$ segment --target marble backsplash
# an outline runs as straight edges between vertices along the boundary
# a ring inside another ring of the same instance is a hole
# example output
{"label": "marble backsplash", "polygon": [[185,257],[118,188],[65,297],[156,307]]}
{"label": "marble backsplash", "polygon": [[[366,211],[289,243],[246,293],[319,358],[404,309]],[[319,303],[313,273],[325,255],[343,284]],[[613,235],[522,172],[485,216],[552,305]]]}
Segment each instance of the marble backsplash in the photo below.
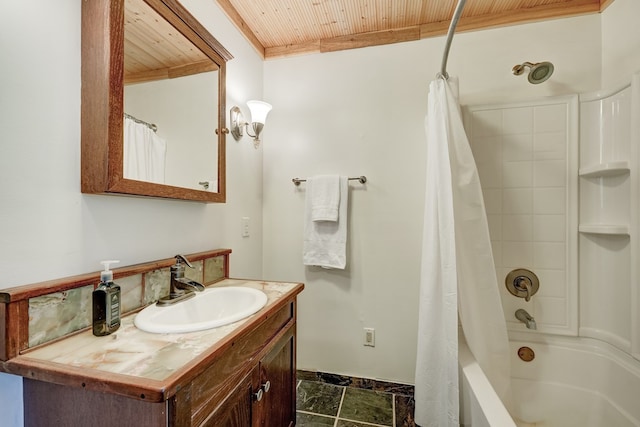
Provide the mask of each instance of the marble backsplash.
{"label": "marble backsplash", "polygon": [[[92,293],[95,285],[87,285],[82,287],[29,298],[29,347],[33,347],[56,339],[91,326],[92,322]],[[121,293],[122,315],[146,306],[169,294],[170,278],[170,268],[167,267],[115,279],[114,282],[121,287]],[[226,277],[225,266],[225,255],[220,255],[202,260],[191,262],[194,268],[185,267],[185,276],[190,279],[207,285]],[[99,283],[99,272],[97,272],[95,286]]]}

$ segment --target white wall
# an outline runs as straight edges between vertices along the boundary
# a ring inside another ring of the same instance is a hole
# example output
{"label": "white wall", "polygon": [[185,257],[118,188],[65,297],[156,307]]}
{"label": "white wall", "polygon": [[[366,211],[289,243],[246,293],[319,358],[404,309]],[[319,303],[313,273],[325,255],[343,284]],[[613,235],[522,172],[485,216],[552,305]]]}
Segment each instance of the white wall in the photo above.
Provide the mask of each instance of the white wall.
{"label": "white wall", "polygon": [[[298,360],[299,368],[369,377],[379,377],[410,382],[414,362],[417,308],[415,285],[419,278],[419,263],[425,154],[422,135],[422,122],[426,109],[426,69],[437,50],[427,46],[425,55],[415,56],[417,45],[409,43],[357,51],[344,51],[326,55],[305,56],[270,62],[265,64],[266,99],[275,106],[265,132],[264,210],[265,232],[264,266],[266,278],[303,281],[307,285],[300,299]],[[332,173],[354,176],[367,175],[368,184],[350,183],[348,267],[344,272],[302,267],[301,257],[305,184],[296,189],[291,178]],[[363,327],[376,328],[376,348],[362,347]]]}
{"label": "white wall", "polygon": [[[232,248],[231,274],[238,277],[257,278],[262,277],[262,151],[254,149],[250,140],[235,142],[230,136],[227,144],[228,196],[226,204],[208,204],[111,196],[84,195],[80,193],[80,46],[81,2],[76,0],[26,0],[4,2],[0,20],[0,49],[3,65],[0,75],[0,261],[0,289],[99,270],[101,259],[119,258],[122,266],[215,248]],[[208,28],[235,57],[228,64],[228,103],[242,103],[251,98],[262,98],[262,61],[213,1],[184,0],[183,4]],[[3,425],[21,425],[21,389],[14,377],[0,374],[0,386],[12,399],[0,399]],[[240,219],[243,215],[251,218],[252,232],[248,239],[240,236]]]}
{"label": "white wall", "polygon": [[[461,103],[465,105],[518,101],[587,91],[599,88],[600,82],[601,47],[600,32],[600,15],[594,14],[580,17],[554,20],[545,22],[507,27],[475,32],[458,34],[454,37],[448,67],[449,73],[457,75],[460,81]],[[555,70],[552,78],[543,84],[533,85],[528,83],[525,75],[515,77],[512,73],[512,67],[526,61],[533,62],[550,61],[554,64]]]}
{"label": "white wall", "polygon": [[[415,369],[416,329],[424,194],[425,136],[423,126],[428,84],[439,71],[444,37],[386,46],[274,60],[265,62],[265,98],[275,106],[265,131],[264,153],[264,272],[265,278],[304,281],[307,287],[300,297],[298,335],[298,368],[412,383]],[[600,85],[600,16],[587,16],[455,35],[447,71],[459,77],[462,102],[467,104],[519,100],[595,90]],[[297,190],[290,178],[333,173],[368,176],[366,187],[352,182],[350,198],[348,267],[346,271],[329,271],[303,267],[301,260],[304,184]],[[524,77],[512,76],[511,69],[517,62],[551,60],[557,68],[552,80],[542,85],[531,86]],[[362,327],[376,327],[376,348],[362,346]]]}
{"label": "white wall", "polygon": [[602,13],[602,56],[603,60],[602,73],[602,89],[614,89],[629,83],[631,74],[640,70],[640,26],[637,19],[640,15],[640,2],[636,0],[616,0]]}

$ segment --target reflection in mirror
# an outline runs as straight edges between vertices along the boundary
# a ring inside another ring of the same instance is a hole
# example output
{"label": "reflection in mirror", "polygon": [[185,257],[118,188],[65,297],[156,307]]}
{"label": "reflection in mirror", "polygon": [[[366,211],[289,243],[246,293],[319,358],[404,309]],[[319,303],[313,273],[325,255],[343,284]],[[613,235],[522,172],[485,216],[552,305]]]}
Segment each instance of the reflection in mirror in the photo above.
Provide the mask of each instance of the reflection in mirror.
{"label": "reflection in mirror", "polygon": [[[215,134],[218,112],[218,66],[190,41],[171,26],[142,0],[125,0],[124,85],[124,113],[132,117],[125,119],[123,172],[124,178],[214,192],[218,191],[217,162],[217,138]],[[151,130],[149,124],[156,130]]]}
{"label": "reflection in mirror", "polygon": [[[225,166],[225,80],[226,62],[233,57],[177,0],[91,0],[82,2],[82,104],[81,127],[81,188],[83,193],[136,195],[208,202],[222,202],[226,201]],[[139,150],[137,143],[125,149],[124,136],[130,134],[145,133],[144,137],[153,142],[155,160],[146,159],[146,141]]]}

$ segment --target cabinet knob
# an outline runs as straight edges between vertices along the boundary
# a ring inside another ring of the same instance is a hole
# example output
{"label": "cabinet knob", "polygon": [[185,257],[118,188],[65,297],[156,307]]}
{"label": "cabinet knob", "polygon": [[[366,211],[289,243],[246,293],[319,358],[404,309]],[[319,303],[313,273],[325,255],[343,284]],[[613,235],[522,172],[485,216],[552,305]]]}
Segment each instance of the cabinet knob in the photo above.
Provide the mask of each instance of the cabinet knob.
{"label": "cabinet knob", "polygon": [[258,391],[253,394],[254,399],[257,401],[261,401],[263,396],[263,391],[261,387]]}
{"label": "cabinet knob", "polygon": [[265,381],[267,382],[263,383],[262,388],[263,389],[265,393],[269,391],[271,386],[270,381]]}

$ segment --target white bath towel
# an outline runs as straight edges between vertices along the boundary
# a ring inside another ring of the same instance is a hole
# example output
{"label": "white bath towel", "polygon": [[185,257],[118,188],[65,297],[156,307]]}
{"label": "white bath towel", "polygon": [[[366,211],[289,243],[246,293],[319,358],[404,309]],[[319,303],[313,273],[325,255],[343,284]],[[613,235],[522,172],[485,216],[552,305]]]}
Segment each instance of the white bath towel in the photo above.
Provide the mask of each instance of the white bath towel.
{"label": "white bath towel", "polygon": [[348,202],[348,178],[340,176],[339,185],[340,190],[337,221],[312,221],[312,201],[316,182],[313,177],[307,180],[305,205],[303,259],[304,265],[310,265],[328,268],[344,269],[346,265],[346,257]]}
{"label": "white bath towel", "polygon": [[338,221],[339,214],[340,194],[340,177],[337,175],[321,175],[312,178],[311,192],[307,186],[307,195],[311,197],[311,217],[312,221]]}

